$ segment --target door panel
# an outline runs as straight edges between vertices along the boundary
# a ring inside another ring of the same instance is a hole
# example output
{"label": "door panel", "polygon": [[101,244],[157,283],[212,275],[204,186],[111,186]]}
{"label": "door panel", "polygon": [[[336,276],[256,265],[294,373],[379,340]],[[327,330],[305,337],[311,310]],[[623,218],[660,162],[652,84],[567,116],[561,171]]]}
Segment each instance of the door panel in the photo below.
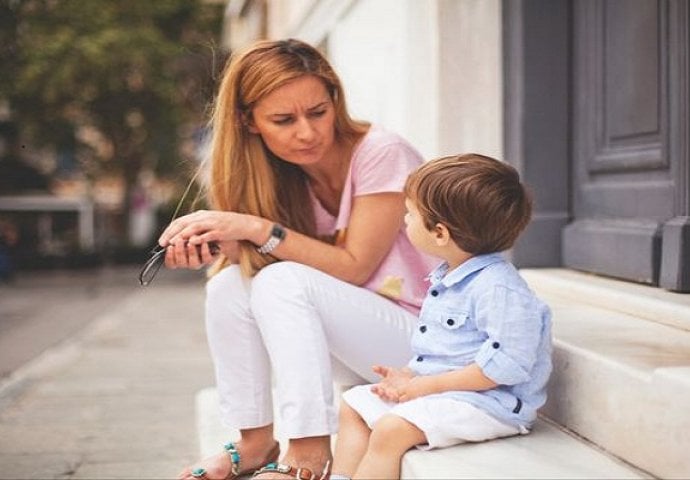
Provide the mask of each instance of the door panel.
{"label": "door panel", "polygon": [[662,253],[662,237],[665,223],[681,214],[678,202],[679,188],[686,188],[686,182],[676,174],[681,157],[671,154],[670,122],[678,122],[679,118],[670,118],[670,62],[682,48],[671,43],[669,34],[670,2],[643,0],[582,0],[573,4],[573,177],[573,222],[564,229],[563,254],[565,266],[657,285],[659,281]]}

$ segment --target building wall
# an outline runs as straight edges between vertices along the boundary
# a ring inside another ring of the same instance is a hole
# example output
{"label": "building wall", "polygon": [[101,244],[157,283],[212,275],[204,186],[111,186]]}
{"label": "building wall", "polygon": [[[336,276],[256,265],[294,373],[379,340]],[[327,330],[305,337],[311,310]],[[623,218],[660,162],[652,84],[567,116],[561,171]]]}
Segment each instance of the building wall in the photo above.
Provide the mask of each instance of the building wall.
{"label": "building wall", "polygon": [[499,157],[503,156],[501,16],[499,0],[326,0],[316,2],[301,0],[274,0],[268,2],[268,31],[271,38],[295,37],[323,47],[342,79],[348,96],[348,104],[354,116],[380,124],[405,136],[428,158],[460,152],[475,151]]}
{"label": "building wall", "polygon": [[439,153],[444,154],[473,151],[500,158],[504,158],[503,143],[503,94],[501,19],[501,6],[499,0],[439,0],[438,22],[438,54],[441,60],[440,64],[438,100],[440,106],[438,123],[439,131]]}

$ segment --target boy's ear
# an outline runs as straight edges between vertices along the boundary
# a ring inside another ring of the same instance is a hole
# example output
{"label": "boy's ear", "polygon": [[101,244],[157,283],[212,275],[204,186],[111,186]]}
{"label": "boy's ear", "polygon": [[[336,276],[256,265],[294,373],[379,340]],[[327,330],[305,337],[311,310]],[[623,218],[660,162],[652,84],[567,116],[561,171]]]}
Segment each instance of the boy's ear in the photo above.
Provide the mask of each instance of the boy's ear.
{"label": "boy's ear", "polygon": [[451,240],[450,233],[448,229],[445,225],[441,223],[437,223],[434,227],[434,232],[435,242],[437,246],[442,247],[446,246]]}

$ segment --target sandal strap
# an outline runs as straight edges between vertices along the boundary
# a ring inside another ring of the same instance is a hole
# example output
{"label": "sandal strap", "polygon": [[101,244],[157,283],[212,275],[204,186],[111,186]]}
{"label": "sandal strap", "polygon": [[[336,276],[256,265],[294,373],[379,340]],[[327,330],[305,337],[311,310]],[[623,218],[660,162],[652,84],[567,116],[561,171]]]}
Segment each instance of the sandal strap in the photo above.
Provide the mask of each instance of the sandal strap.
{"label": "sandal strap", "polygon": [[236,477],[240,475],[240,454],[233,442],[227,442],[223,447],[225,451],[229,456],[231,461],[231,471],[232,475]]}
{"label": "sandal strap", "polygon": [[205,478],[207,471],[203,468],[199,467],[192,470],[191,473],[192,477],[201,479]]}
{"label": "sandal strap", "polygon": [[272,472],[290,475],[291,476],[298,480],[316,480],[317,478],[315,474],[308,468],[296,468],[290,465],[279,463],[270,463],[255,472],[254,476],[267,472]]}

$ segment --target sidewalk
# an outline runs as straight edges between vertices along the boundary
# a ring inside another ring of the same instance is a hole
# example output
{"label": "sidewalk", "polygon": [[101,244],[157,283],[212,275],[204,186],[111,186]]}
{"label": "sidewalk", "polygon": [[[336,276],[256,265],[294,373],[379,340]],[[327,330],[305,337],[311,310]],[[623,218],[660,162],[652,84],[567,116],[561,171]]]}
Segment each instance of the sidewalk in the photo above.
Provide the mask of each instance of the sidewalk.
{"label": "sidewalk", "polygon": [[203,278],[199,272],[179,272],[161,271],[151,287],[138,287],[135,268],[120,268],[94,272],[29,274],[12,285],[0,287],[0,315],[6,315],[8,306],[21,307],[27,315],[55,316],[56,325],[67,320],[65,329],[75,328],[75,322],[68,316],[80,316],[85,326],[0,380],[0,479],[32,479],[175,478],[182,467],[197,459],[199,450],[193,398],[199,390],[213,384],[212,366],[206,344],[203,321]]}

